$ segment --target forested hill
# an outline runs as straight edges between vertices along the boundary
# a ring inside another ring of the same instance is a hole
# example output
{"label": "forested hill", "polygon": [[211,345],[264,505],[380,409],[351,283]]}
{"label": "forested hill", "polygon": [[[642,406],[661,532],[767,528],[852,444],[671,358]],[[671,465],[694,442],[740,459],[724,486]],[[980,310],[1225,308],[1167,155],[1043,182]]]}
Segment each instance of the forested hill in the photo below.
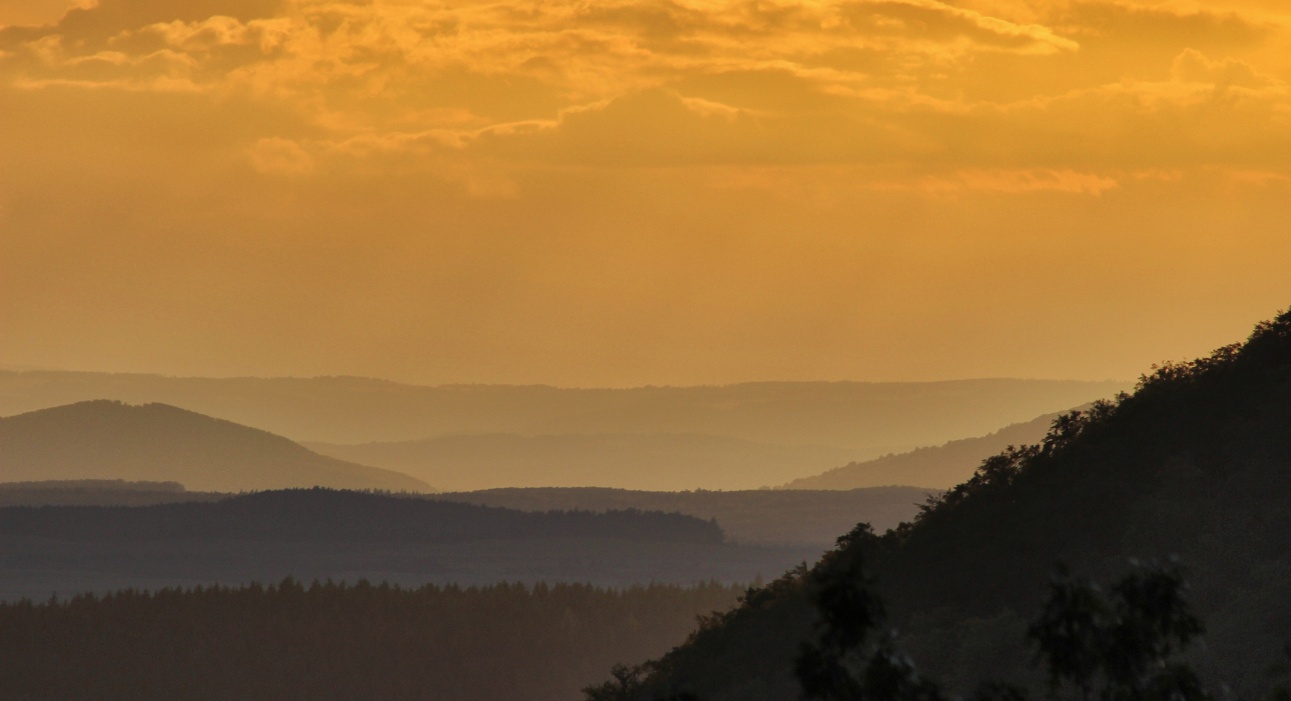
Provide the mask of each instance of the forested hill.
{"label": "forested hill", "polygon": [[[899,639],[926,677],[941,680],[951,693],[967,693],[984,677],[1036,684],[1043,682],[1027,663],[1035,657],[1025,644],[1027,623],[1036,615],[1052,568],[1059,561],[1100,580],[1124,571],[1127,558],[1177,556],[1189,572],[1195,609],[1208,626],[1207,644],[1195,660],[1207,682],[1228,682],[1237,698],[1255,698],[1270,688],[1269,670],[1278,669],[1291,634],[1291,537],[1291,338],[1291,312],[1259,325],[1245,343],[1219,349],[1210,357],[1152,368],[1133,393],[1059,418],[1041,444],[997,455],[983,462],[974,477],[944,495],[912,524],[874,537],[859,532],[825,560],[833,566],[860,557],[888,604]],[[655,698],[678,692],[694,693],[706,701],[789,701],[800,697],[791,667],[802,642],[813,636],[814,613],[806,595],[819,575],[803,568],[748,597],[739,609],[709,624],[684,645],[655,663],[641,692],[619,698]]]}
{"label": "forested hill", "polygon": [[631,510],[599,512],[581,511],[526,512],[494,507],[316,488],[305,490],[282,490],[238,496],[211,503],[178,503],[136,507],[53,506],[0,508],[0,537],[42,538],[63,541],[106,541],[243,540],[285,542],[459,543],[472,541],[565,538],[612,538],[643,541],[720,544],[724,537],[717,523],[683,515]]}
{"label": "forested hill", "polygon": [[164,404],[128,405],[118,401],[93,400],[0,418],[0,481],[49,480],[142,480],[179,482],[192,489],[233,492],[247,490],[321,486],[337,488],[430,491],[428,484],[401,473],[319,455],[281,436]]}

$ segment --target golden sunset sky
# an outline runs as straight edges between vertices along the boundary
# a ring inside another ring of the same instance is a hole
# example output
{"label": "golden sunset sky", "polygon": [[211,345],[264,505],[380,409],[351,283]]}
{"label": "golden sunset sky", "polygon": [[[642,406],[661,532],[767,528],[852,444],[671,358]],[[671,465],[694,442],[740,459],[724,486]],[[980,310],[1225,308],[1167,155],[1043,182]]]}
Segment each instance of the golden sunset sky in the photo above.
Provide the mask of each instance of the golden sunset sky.
{"label": "golden sunset sky", "polygon": [[1244,337],[1254,322],[1291,303],[1291,5],[1284,0],[851,0],[779,1],[663,0],[543,1],[285,0],[0,0],[0,326],[0,366],[221,375],[359,374],[416,382],[548,383],[571,386],[722,383],[772,379],[920,380],[997,376],[1131,380],[1155,361],[1190,357]]}

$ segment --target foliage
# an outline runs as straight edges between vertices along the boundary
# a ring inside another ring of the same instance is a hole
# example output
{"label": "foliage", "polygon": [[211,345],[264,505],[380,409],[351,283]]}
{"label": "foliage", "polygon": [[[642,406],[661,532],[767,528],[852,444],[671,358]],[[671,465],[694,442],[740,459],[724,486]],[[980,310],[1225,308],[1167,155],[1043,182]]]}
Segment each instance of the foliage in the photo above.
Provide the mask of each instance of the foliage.
{"label": "foliage", "polygon": [[[1088,580],[1073,577],[1062,567],[1052,577],[1049,598],[1028,633],[1038,648],[1036,660],[1046,665],[1054,693],[1069,685],[1086,701],[1096,692],[1099,701],[1206,701],[1211,698],[1192,668],[1175,657],[1203,631],[1200,620],[1193,615],[1184,597],[1185,583],[1176,563],[1138,565],[1107,593]],[[913,661],[897,648],[895,632],[882,632],[867,650],[866,639],[883,625],[883,608],[855,557],[845,567],[833,566],[821,571],[813,597],[819,612],[818,641],[804,644],[795,668],[805,699],[827,701],[943,701],[945,697],[937,685],[919,676]],[[983,682],[973,696],[976,701],[1027,701],[1026,690],[994,681]]]}
{"label": "foliage", "polygon": [[1093,690],[1102,701],[1199,701],[1208,697],[1194,671],[1174,657],[1203,632],[1201,621],[1192,614],[1184,598],[1185,583],[1176,563],[1138,565],[1107,594],[1088,580],[1072,577],[1064,567],[1053,575],[1050,596],[1039,619],[1029,628],[1029,635],[1037,644],[1055,690],[1064,684],[1078,688],[1082,699],[1088,699]]}

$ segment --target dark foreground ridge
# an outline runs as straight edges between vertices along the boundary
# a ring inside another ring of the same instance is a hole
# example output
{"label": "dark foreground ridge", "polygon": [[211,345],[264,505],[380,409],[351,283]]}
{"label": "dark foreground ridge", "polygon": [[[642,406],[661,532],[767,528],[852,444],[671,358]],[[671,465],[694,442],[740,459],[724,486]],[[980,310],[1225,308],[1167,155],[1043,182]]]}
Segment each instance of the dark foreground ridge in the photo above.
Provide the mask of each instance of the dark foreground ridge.
{"label": "dark foreground ridge", "polygon": [[813,639],[817,617],[809,599],[827,573],[863,560],[875,579],[874,591],[888,602],[899,644],[927,676],[944,681],[949,694],[970,692],[982,679],[993,678],[1042,693],[1045,677],[1026,662],[1035,656],[1025,643],[1027,622],[1040,607],[1046,577],[1058,561],[1100,580],[1123,571],[1127,558],[1177,556],[1187,569],[1198,617],[1207,622],[1206,647],[1191,653],[1204,682],[1213,689],[1226,684],[1238,698],[1258,698],[1285,668],[1284,651],[1291,638],[1291,508],[1291,314],[1258,325],[1249,339],[1192,362],[1164,364],[1142,378],[1134,393],[1059,417],[1041,444],[1011,449],[984,461],[973,478],[927,504],[916,520],[878,536],[858,528],[823,565],[795,570],[766,587],[749,593],[735,611],[711,619],[685,644],[647,666],[639,687],[599,699],[654,699],[689,693],[707,701],[794,701],[802,693],[793,669],[803,644]]}

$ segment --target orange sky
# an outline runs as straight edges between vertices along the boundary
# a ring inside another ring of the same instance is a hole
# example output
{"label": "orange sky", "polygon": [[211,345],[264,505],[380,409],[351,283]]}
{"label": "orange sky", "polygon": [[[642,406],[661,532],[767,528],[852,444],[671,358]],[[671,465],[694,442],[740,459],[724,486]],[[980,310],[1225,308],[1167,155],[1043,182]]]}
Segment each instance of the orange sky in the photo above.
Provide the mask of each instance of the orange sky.
{"label": "orange sky", "polygon": [[1291,6],[1283,0],[1190,1],[962,0],[669,1],[105,0],[70,11],[67,0],[0,0],[0,74],[0,365],[207,375],[360,374],[420,382],[539,382],[573,386],[716,383],[763,379],[1132,378],[1154,361],[1192,356],[1243,337],[1254,322],[1291,303]]}

